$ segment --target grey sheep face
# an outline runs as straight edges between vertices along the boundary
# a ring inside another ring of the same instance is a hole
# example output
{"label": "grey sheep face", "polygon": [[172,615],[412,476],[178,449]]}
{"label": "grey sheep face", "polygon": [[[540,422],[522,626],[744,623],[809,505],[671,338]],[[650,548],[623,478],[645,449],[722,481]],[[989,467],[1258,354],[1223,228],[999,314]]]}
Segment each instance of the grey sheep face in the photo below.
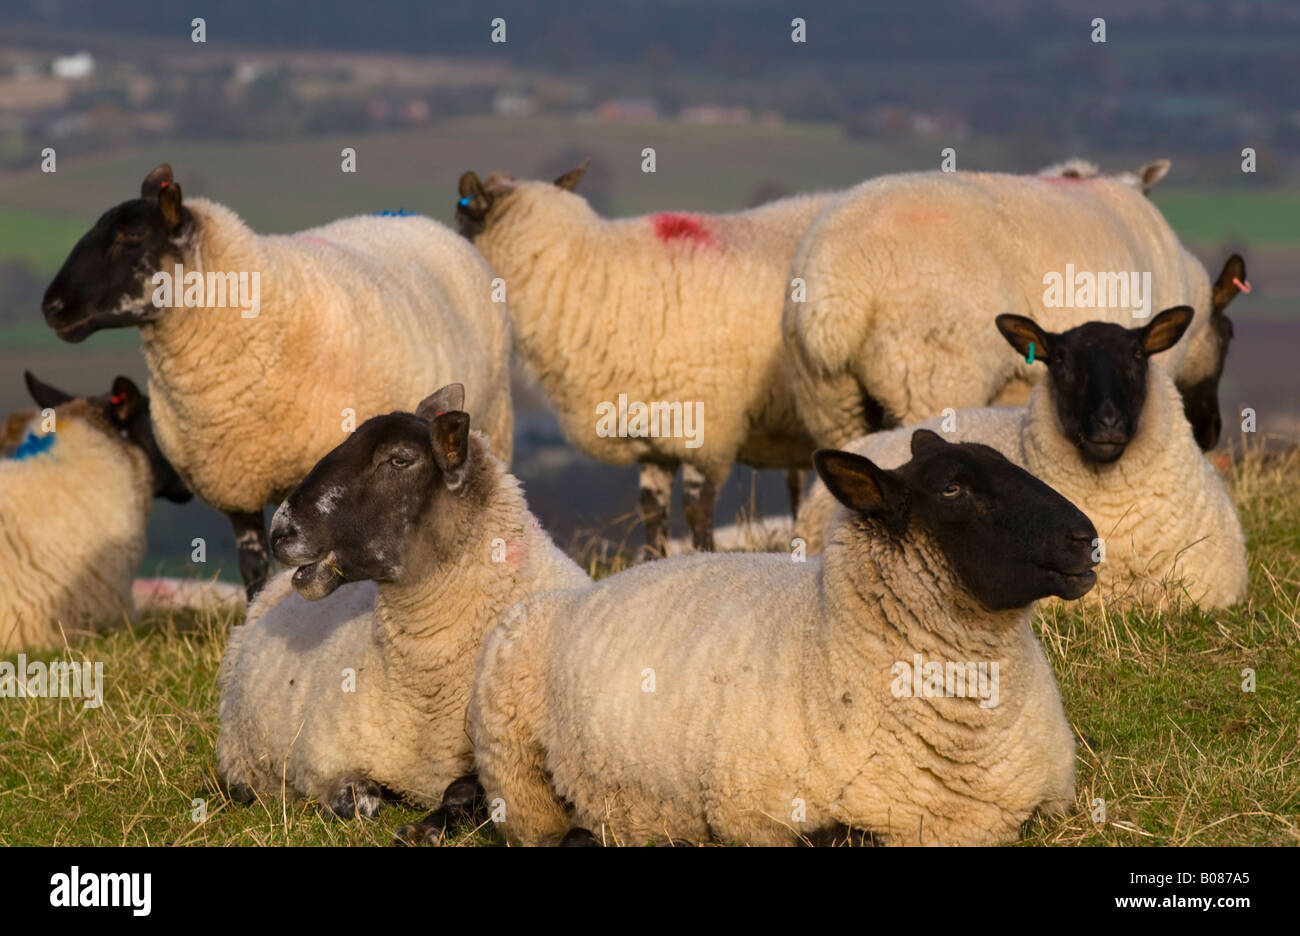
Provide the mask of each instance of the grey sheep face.
{"label": "grey sheep face", "polygon": [[1062,333],[1048,333],[1026,316],[1001,315],[996,318],[997,327],[1019,354],[1028,357],[1033,342],[1036,357],[1046,363],[1055,408],[1064,435],[1088,461],[1107,464],[1120,458],[1138,430],[1147,395],[1149,358],[1175,345],[1192,321],[1193,311],[1190,306],[1178,306],[1159,313],[1146,326],[1128,329],[1112,323],[1089,322]]}
{"label": "grey sheep face", "polygon": [[1069,600],[1083,596],[1096,582],[1094,550],[1097,533],[1089,519],[1066,498],[989,447],[972,443],[952,444],[926,429],[917,429],[911,437],[912,460],[893,471],[884,470],[860,455],[824,449],[814,455],[815,466],[833,496],[867,521],[870,534],[902,538],[919,534],[936,544],[965,590],[990,611],[1024,608],[1037,599],[1053,595]]}
{"label": "grey sheep face", "polygon": [[291,582],[308,600],[322,599],[346,581],[372,580],[383,583],[401,581],[406,570],[417,565],[416,553],[424,548],[445,549],[450,535],[437,519],[455,509],[450,500],[463,497],[472,465],[468,414],[463,411],[464,387],[454,383],[425,399],[414,413],[393,413],[366,420],[347,440],[328,453],[282,503],[273,517],[269,542],[279,562],[296,567]]}
{"label": "grey sheep face", "polygon": [[[152,494],[175,503],[186,503],[193,496],[157,444],[152,427],[148,397],[142,394],[136,384],[125,376],[118,376],[108,393],[84,397],[85,402],[101,417],[95,422],[101,428],[120,437],[123,441],[140,449],[147,456],[151,474]],[[45,408],[58,408],[76,399],[73,395],[42,382],[28,370],[23,373],[29,393],[38,406]]]}
{"label": "grey sheep face", "polygon": [[[460,178],[458,188],[459,196],[455,212],[457,228],[461,235],[473,242],[494,222],[501,216],[501,204],[507,195],[517,187],[518,181],[508,173],[497,172],[490,174],[484,182],[472,171],[466,171]],[[554,180],[554,186],[564,191],[572,192],[584,176],[590,163],[590,158],[579,166],[563,174]]]}
{"label": "grey sheep face", "polygon": [[42,311],[47,324],[65,341],[78,342],[99,329],[139,326],[154,320],[164,311],[151,303],[153,277],[171,258],[178,258],[194,229],[194,217],[182,204],[182,193],[169,165],[163,163],[150,172],[141,185],[141,196],[110,208],[75,245],[43,296]]}
{"label": "grey sheep face", "polygon": [[1222,429],[1218,391],[1229,347],[1234,336],[1233,324],[1224,311],[1236,296],[1249,287],[1243,257],[1234,253],[1226,261],[1212,290],[1210,327],[1214,341],[1215,364],[1210,374],[1193,384],[1179,383],[1178,388],[1183,399],[1184,411],[1199,446],[1205,452],[1218,444]]}

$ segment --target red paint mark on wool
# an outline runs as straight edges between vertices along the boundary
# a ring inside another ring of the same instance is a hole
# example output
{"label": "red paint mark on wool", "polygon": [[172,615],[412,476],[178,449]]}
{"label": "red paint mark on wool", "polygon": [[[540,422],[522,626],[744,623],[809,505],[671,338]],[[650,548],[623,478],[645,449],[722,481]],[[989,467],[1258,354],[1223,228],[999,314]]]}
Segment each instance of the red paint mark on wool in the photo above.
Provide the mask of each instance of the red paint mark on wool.
{"label": "red paint mark on wool", "polygon": [[683,240],[699,244],[709,244],[712,238],[708,228],[698,216],[672,213],[662,213],[650,216],[656,237],[665,243],[675,240]]}

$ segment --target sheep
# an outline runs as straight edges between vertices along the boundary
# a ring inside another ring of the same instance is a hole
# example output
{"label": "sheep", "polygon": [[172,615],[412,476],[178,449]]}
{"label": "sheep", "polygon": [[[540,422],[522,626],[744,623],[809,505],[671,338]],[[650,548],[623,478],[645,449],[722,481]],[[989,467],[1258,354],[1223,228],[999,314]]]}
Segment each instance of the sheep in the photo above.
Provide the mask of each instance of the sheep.
{"label": "sheep", "polygon": [[[785,374],[779,323],[787,270],[800,234],[832,197],[829,193],[794,196],[734,214],[707,215],[669,212],[618,220],[603,219],[574,190],[586,169],[585,164],[551,182],[518,180],[498,172],[481,181],[473,171],[461,176],[456,214],[461,233],[475,244],[507,284],[517,349],[554,404],[567,439],[586,454],[610,464],[640,463],[640,516],[646,528],[646,557],[664,555],[672,478],[683,464],[683,505],[696,549],[711,549],[715,494],[736,461],[759,468],[806,469],[814,446],[798,417]],[[697,419],[694,439],[688,421]]]}
{"label": "sheep", "polygon": [[[64,340],[77,343],[101,328],[140,327],[159,444],[192,490],[230,519],[239,547],[241,575],[251,597],[265,580],[268,563],[262,508],[291,489],[346,432],[369,416],[418,403],[415,388],[462,379],[476,388],[471,404],[500,459],[510,461],[513,416],[509,391],[509,316],[502,303],[492,302],[491,271],[481,257],[444,225],[420,216],[354,217],[291,235],[255,235],[229,207],[204,199],[183,200],[170,166],[162,163],[146,176],[139,197],[108,210],[75,246],[43,297],[44,320]],[[302,379],[318,374],[305,395]]]}
{"label": "sheep", "polygon": [[1096,164],[1082,159],[1073,158],[1041,168],[1036,175],[1066,178],[1091,178],[1100,177],[1109,178],[1126,185],[1146,194],[1166,175],[1171,167],[1171,161],[1166,159],[1152,161],[1144,164],[1135,171],[1129,170],[1103,175]]}
{"label": "sheep", "polygon": [[[1182,336],[1193,314],[1188,306],[1163,311],[1144,327],[1129,329],[1110,323],[1089,323],[1059,334],[1046,332],[1032,319],[1010,315],[998,316],[997,327],[1015,349],[1025,355],[1032,340],[1047,368],[1047,377],[1035,387],[1028,408],[998,407],[958,411],[947,418],[872,434],[851,443],[847,448],[888,468],[905,461],[911,435],[922,430],[948,429],[953,440],[989,444],[1079,505],[1099,530],[1099,594],[1120,605],[1159,605],[1167,594],[1162,583],[1179,581],[1186,596],[1207,608],[1226,608],[1244,599],[1249,580],[1243,530],[1224,484],[1195,441],[1175,387],[1166,372],[1149,364],[1150,356],[1164,352]],[[811,554],[820,551],[835,523],[835,500],[826,486],[814,485],[795,529]]]}
{"label": "sheep", "polygon": [[117,376],[108,394],[76,397],[39,381],[31,372],[24,372],[28,391],[41,409],[15,412],[5,422],[0,463],[0,608],[0,653],[46,649],[64,645],[68,636],[90,632],[101,626],[133,615],[132,579],[145,553],[147,521],[154,496],[181,503],[191,496],[154,441],[149,418],[150,401],[128,377]]}
{"label": "sheep", "polygon": [[[945,409],[1024,401],[1026,394],[1007,397],[1009,387],[1035,380],[1033,365],[1010,355],[989,323],[999,311],[1041,315],[1048,326],[1064,329],[1095,319],[1130,323],[1134,313],[1188,304],[1198,310],[1185,340],[1164,361],[1181,384],[1217,388],[1222,336],[1210,326],[1210,284],[1204,268],[1179,242],[1157,209],[1133,189],[1112,180],[933,172],[889,176],[864,183],[832,202],[804,232],[789,275],[804,286],[803,296],[788,293],[782,323],[791,381],[800,414],[819,445],[841,446],[870,431],[939,416]],[[1129,275],[1134,273],[1141,296],[1128,295]],[[1149,289],[1140,284],[1149,272]]]}
{"label": "sheep", "polygon": [[414,412],[373,417],[320,461],[274,513],[270,538],[277,559],[296,568],[274,576],[250,606],[246,625],[234,628],[218,674],[220,726],[217,757],[220,778],[236,801],[286,791],[317,800],[339,817],[376,815],[384,789],[418,802],[433,803],[452,779],[470,770],[472,753],[463,725],[480,640],[507,607],[538,588],[569,587],[589,579],[557,548],[528,509],[518,482],[495,456],[485,435],[470,431],[462,386],[455,383],[426,398]]}
{"label": "sheep", "polygon": [[[596,838],[627,843],[666,840],[791,844],[840,826],[862,830],[887,843],[989,844],[1013,840],[1031,813],[1061,814],[1073,803],[1074,743],[1050,666],[1031,628],[1033,602],[1048,595],[1076,599],[1093,586],[1092,523],[1066,499],[986,446],[949,444],[933,433],[917,432],[909,465],[888,472],[851,453],[819,450],[815,469],[848,509],[823,556],[800,563],[773,554],[695,554],[642,565],[581,588],[542,592],[510,610],[485,639],[467,718],[479,777],[511,844],[540,844]],[[952,670],[949,699],[902,676],[915,663],[921,671]],[[976,666],[987,675],[983,690],[974,688]]]}

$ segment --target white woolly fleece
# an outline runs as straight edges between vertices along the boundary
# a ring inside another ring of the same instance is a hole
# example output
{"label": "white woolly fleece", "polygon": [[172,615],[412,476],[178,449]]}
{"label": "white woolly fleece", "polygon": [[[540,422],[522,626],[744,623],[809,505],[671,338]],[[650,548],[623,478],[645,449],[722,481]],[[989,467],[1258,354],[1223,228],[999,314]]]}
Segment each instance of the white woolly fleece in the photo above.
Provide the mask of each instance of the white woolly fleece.
{"label": "white woolly fleece", "polygon": [[[1152,367],[1149,372],[1148,394],[1137,433],[1118,461],[1104,465],[1088,462],[1064,436],[1052,398],[1050,380],[1035,385],[1028,408],[1006,407],[965,410],[956,413],[954,432],[943,432],[943,418],[865,436],[845,447],[885,468],[897,467],[910,459],[910,438],[917,428],[932,429],[953,442],[977,442],[989,445],[1057,490],[1087,514],[1105,543],[1105,559],[1098,567],[1098,593],[1122,604],[1161,605],[1169,595],[1162,582],[1180,583],[1187,596],[1206,608],[1228,607],[1246,598],[1248,574],[1244,535],[1236,511],[1221,478],[1196,444],[1174,384],[1166,374]],[[819,552],[841,508],[819,479],[800,510],[795,534],[806,539],[808,552]]]}
{"label": "white woolly fleece", "polygon": [[1196,310],[1187,334],[1157,364],[1188,383],[1208,374],[1215,363],[1210,314],[1210,281],[1203,267],[1181,244],[1160,213],[1141,192],[1112,179],[931,172],[885,176],[848,190],[820,214],[801,238],[789,275],[807,280],[806,302],[786,301],[782,326],[799,413],[820,446],[840,448],[872,429],[864,404],[864,391],[902,425],[941,415],[943,410],[992,404],[1011,381],[1035,382],[1041,374],[1011,349],[993,324],[1000,313],[1025,314],[1050,331],[1062,331],[1088,321],[1111,321],[1130,327],[1138,323],[1128,310],[1097,308],[1043,308],[1044,276],[1072,264],[1076,272],[1151,272],[1150,314],[1185,303]]}
{"label": "white woolly fleece", "polygon": [[[420,803],[436,806],[450,781],[472,770],[471,746],[463,722],[482,636],[497,623],[503,610],[538,589],[571,586],[590,580],[551,540],[528,509],[517,481],[486,450],[486,438],[472,433],[476,457],[490,463],[496,489],[487,508],[461,527],[464,539],[449,561],[436,562],[409,584],[346,583],[321,601],[307,601],[291,589],[292,569],[274,577],[252,603],[245,626],[234,628],[219,674],[220,703],[219,774],[227,784],[243,783],[262,795],[280,795],[282,790],[324,800],[341,777],[362,776]],[[492,562],[495,538],[506,540],[505,561]],[[345,691],[346,669],[354,671],[354,691]]]}
{"label": "white woolly fleece", "polygon": [[[147,522],[152,503],[152,482],[147,455],[118,436],[97,411],[80,399],[55,408],[55,441],[47,451],[18,460],[0,459],[0,653],[59,647],[69,638],[84,635],[107,623],[122,623],[133,614],[131,583],[145,552]],[[38,411],[26,418],[12,420],[20,439],[29,432],[42,436]]]}
{"label": "white woolly fleece", "polygon": [[[825,555],[799,564],[775,555],[699,554],[649,563],[583,588],[541,593],[512,609],[486,639],[468,717],[478,771],[490,799],[503,798],[507,840],[525,844],[552,843],[574,824],[632,845],[655,838],[787,845],[837,822],[868,830],[890,843],[987,844],[1015,840],[1021,823],[1036,809],[1059,814],[1073,802],[1074,743],[1047,660],[1030,627],[1031,609],[990,614],[960,588],[938,550],[918,536],[896,547],[855,518],[841,523]],[[916,653],[927,661],[997,661],[999,668],[999,704],[984,708],[976,698],[895,698],[896,662],[912,663]]]}
{"label": "white woolly fleece", "polygon": [[[522,181],[500,198],[477,245],[507,283],[517,348],[556,408],[567,439],[580,450],[606,463],[627,464],[649,455],[682,460],[721,485],[735,460],[760,468],[806,467],[812,450],[789,393],[780,335],[781,297],[789,291],[788,266],[801,233],[832,196],[823,194],[787,198],[748,211],[717,215],[666,213],[619,220],[601,219],[583,198],[547,182]],[[703,402],[702,445],[688,448],[682,438],[625,438],[596,436],[597,406],[616,401],[625,392],[629,402]]]}
{"label": "white woolly fleece", "polygon": [[184,270],[261,272],[259,316],[242,319],[239,309],[169,308],[156,322],[142,327],[153,422],[160,447],[190,488],[211,505],[225,511],[257,511],[295,486],[321,457],[346,438],[344,410],[353,409],[357,425],[373,415],[412,410],[433,389],[455,381],[468,387],[466,405],[492,439],[493,452],[508,463],[512,447],[513,420],[509,384],[509,320],[503,304],[491,302],[491,271],[476,250],[446,226],[422,216],[348,218],[293,235],[255,235],[229,208],[202,198],[186,201],[198,228],[183,258]]}

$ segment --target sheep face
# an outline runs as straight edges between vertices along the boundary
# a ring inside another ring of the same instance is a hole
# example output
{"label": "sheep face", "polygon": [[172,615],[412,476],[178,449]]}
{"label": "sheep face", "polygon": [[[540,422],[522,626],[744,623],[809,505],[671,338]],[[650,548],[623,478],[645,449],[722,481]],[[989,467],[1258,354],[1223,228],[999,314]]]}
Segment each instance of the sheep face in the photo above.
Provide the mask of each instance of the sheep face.
{"label": "sheep face", "polygon": [[[91,408],[103,417],[95,423],[102,428],[119,436],[123,441],[140,449],[147,457],[150,469],[153,495],[177,503],[187,502],[193,496],[158,446],[153,433],[149,409],[149,398],[141,394],[135,383],[125,376],[119,376],[115,380],[109,393],[84,398]],[[58,408],[75,399],[72,395],[43,383],[27,370],[24,375],[28,390],[34,401],[43,408]]]}
{"label": "sheep face", "polygon": [[1062,333],[1048,333],[1027,317],[1003,314],[997,318],[997,327],[1018,352],[1028,357],[1031,341],[1048,368],[1049,387],[1063,435],[1076,446],[1086,461],[1108,463],[1119,459],[1138,430],[1141,414],[1146,401],[1149,357],[1175,345],[1192,321],[1193,309],[1186,305],[1164,310],[1144,327],[1128,329],[1112,323],[1090,322]]}
{"label": "sheep face", "polygon": [[142,184],[141,197],[124,202],[107,211],[75,245],[44,295],[42,309],[46,322],[65,341],[78,342],[99,329],[142,325],[157,318],[163,312],[151,302],[153,276],[170,258],[178,257],[193,231],[193,215],[182,206],[180,186],[172,180],[171,166],[164,164],[151,171]]}
{"label": "sheep face", "polygon": [[462,411],[464,388],[456,383],[423,401],[416,413],[394,413],[367,420],[343,443],[327,454],[276,510],[270,529],[270,544],[278,560],[297,567],[291,582],[304,597],[313,600],[325,597],[346,581],[400,582],[408,568],[419,566],[415,553],[423,548],[437,551],[450,536],[445,521],[465,492],[470,465],[469,416]]}
{"label": "sheep face", "polygon": [[1228,304],[1248,285],[1244,261],[1239,254],[1233,254],[1225,263],[1212,291],[1212,311],[1209,325],[1214,339],[1214,366],[1210,374],[1193,384],[1179,384],[1178,388],[1183,399],[1185,414],[1200,448],[1204,451],[1212,449],[1218,442],[1222,427],[1218,391],[1229,347],[1234,335],[1233,324],[1224,311]]}
{"label": "sheep face", "polygon": [[[458,232],[472,242],[482,235],[489,225],[499,218],[501,205],[507,195],[514,191],[520,183],[508,173],[496,172],[489,175],[486,181],[481,181],[473,171],[467,171],[460,178],[458,187],[459,197],[455,211]],[[589,158],[579,166],[557,178],[553,184],[560,190],[572,192],[585,174],[590,162]]]}
{"label": "sheep face", "polygon": [[929,430],[917,429],[911,437],[912,460],[892,472],[881,469],[867,459],[850,453],[822,450],[813,457],[818,471],[836,499],[868,520],[871,535],[927,539],[942,554],[963,589],[992,612],[1025,607],[1041,597],[1079,598],[1095,584],[1093,549],[1097,531],[1085,515],[1063,496],[989,447],[971,443],[951,444]]}

